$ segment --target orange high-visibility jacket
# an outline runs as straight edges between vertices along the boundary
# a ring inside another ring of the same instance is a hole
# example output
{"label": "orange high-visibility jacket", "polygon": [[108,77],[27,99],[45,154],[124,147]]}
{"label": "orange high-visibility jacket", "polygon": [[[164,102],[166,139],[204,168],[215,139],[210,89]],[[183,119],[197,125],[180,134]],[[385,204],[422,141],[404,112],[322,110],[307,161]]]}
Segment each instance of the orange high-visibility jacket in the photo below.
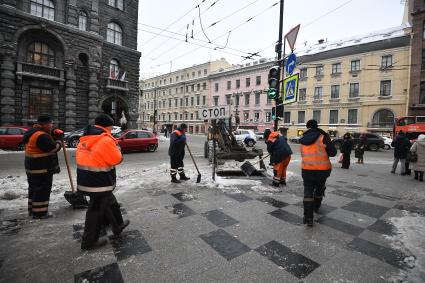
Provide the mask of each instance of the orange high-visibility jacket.
{"label": "orange high-visibility jacket", "polygon": [[116,183],[116,175],[115,166],[122,162],[122,155],[117,146],[117,141],[103,128],[98,126],[94,126],[105,131],[100,134],[95,134],[82,136],[76,152],[77,172],[77,189],[87,194],[108,192],[114,190]]}
{"label": "orange high-visibility jacket", "polygon": [[302,162],[301,167],[305,170],[330,170],[332,166],[327,153],[325,144],[323,143],[324,135],[320,135],[317,139],[316,142],[310,145],[301,145],[300,149],[302,158]]}

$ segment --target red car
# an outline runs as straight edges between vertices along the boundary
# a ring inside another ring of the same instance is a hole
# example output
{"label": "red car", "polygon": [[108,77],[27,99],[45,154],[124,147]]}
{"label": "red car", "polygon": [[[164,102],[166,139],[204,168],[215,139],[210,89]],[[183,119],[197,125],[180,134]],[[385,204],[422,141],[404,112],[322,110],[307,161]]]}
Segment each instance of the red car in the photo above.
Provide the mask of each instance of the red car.
{"label": "red car", "polygon": [[120,147],[122,152],[135,151],[146,151],[153,152],[157,150],[158,144],[158,140],[156,136],[152,132],[143,130],[126,130],[121,132],[117,138]]}
{"label": "red car", "polygon": [[3,126],[5,127],[0,127],[0,149],[5,149],[24,150],[23,138],[23,134],[29,129],[27,127],[19,126]]}

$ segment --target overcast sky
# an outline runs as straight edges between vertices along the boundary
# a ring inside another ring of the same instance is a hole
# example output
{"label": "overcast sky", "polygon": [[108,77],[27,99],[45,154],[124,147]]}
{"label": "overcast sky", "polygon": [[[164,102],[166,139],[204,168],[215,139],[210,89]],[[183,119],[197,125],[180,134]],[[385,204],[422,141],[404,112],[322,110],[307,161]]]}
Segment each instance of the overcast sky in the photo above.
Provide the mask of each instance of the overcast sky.
{"label": "overcast sky", "polygon": [[[273,44],[278,38],[279,5],[271,6],[280,0],[139,0],[139,21],[138,50],[142,52],[141,65],[141,78],[147,78],[160,74],[216,59],[224,57],[231,63],[247,63],[253,60],[243,60],[242,56],[259,51],[262,57],[275,57]],[[310,45],[316,44],[319,39],[326,39],[331,41],[397,26],[402,23],[404,7],[400,0],[286,0],[284,16],[284,34],[297,24],[301,24],[296,48],[302,48],[306,42]],[[206,35],[202,32],[199,17],[199,11],[196,7],[201,1],[200,9],[202,25]],[[185,42],[187,24],[189,24],[188,34],[190,43]],[[214,50],[215,47],[224,47],[228,38],[227,49]],[[193,24],[194,39],[190,39]],[[210,39],[212,44],[207,43]]]}

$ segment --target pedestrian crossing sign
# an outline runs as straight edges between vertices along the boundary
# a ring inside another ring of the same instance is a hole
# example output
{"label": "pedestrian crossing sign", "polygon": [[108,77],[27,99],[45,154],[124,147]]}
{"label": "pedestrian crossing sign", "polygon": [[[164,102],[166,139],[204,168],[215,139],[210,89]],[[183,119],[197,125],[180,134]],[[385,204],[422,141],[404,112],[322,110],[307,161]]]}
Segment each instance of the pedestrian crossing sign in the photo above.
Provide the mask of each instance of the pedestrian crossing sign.
{"label": "pedestrian crossing sign", "polygon": [[297,101],[298,87],[299,78],[299,74],[295,74],[283,80],[283,95],[282,99],[284,105],[287,104],[293,103]]}

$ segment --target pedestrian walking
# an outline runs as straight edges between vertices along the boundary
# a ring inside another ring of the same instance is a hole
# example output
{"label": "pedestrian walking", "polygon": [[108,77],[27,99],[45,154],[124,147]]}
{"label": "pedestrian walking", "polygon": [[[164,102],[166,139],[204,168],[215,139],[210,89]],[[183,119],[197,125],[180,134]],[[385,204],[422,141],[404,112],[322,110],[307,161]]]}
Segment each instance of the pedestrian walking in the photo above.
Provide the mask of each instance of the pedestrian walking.
{"label": "pedestrian walking", "polygon": [[406,175],[406,159],[408,154],[410,150],[411,144],[404,132],[400,131],[396,137],[392,142],[391,146],[394,147],[394,161],[392,167],[391,173],[395,174],[397,167],[397,166],[400,161],[401,169],[401,175]]}
{"label": "pedestrian walking", "polygon": [[329,158],[336,156],[337,152],[329,136],[326,132],[318,128],[317,120],[309,120],[306,125],[308,129],[300,139],[301,148],[300,146],[302,161],[301,165],[302,171],[302,176],[304,184],[304,197],[303,201],[304,209],[304,223],[311,227],[313,224],[314,211],[318,213],[326,188],[326,180],[330,175],[332,167]]}
{"label": "pedestrian walking", "polygon": [[357,158],[358,159],[357,164],[364,164],[364,153],[366,148],[367,140],[367,135],[363,133],[364,134],[361,134],[359,138],[359,142],[356,147],[355,152],[355,158]]}
{"label": "pedestrian walking", "polygon": [[[171,182],[175,183],[179,183],[182,181],[184,181],[191,179],[185,175],[184,169],[184,165],[183,161],[185,154],[186,136],[185,134],[187,130],[187,125],[183,123],[172,133],[171,132],[170,139],[169,153],[171,166],[170,172],[171,178]],[[180,181],[177,177],[177,173],[180,175]]]}
{"label": "pedestrian walking", "polygon": [[116,171],[115,166],[122,162],[122,155],[117,145],[117,142],[111,134],[112,127],[114,122],[112,118],[104,113],[96,117],[94,126],[88,126],[85,130],[76,151],[77,173],[77,188],[79,192],[90,197],[89,206],[86,215],[84,231],[81,246],[83,250],[96,248],[105,245],[108,240],[99,238],[100,227],[107,221],[112,227],[112,231],[115,237],[119,236],[123,230],[129,225],[129,220],[123,220],[119,205],[113,193],[116,185]]}
{"label": "pedestrian walking", "polygon": [[47,218],[53,216],[48,211],[51,189],[52,189],[53,175],[60,172],[57,153],[61,148],[61,144],[59,140],[63,138],[64,131],[57,129],[53,129],[53,121],[49,115],[40,115],[33,127],[24,134],[23,141],[25,145],[25,166],[28,184],[28,211],[29,215],[36,219]]}
{"label": "pedestrian walking", "polygon": [[423,180],[425,169],[425,135],[421,134],[420,136],[419,134],[417,141],[413,143],[412,147],[410,149],[411,157],[411,161],[413,164],[414,175],[414,179],[422,182]]}
{"label": "pedestrian walking", "polygon": [[343,135],[343,141],[340,150],[343,155],[342,164],[342,168],[345,169],[349,169],[350,165],[350,160],[351,152],[353,148],[353,143],[350,132]]}
{"label": "pedestrian walking", "polygon": [[270,155],[270,162],[273,166],[273,171],[274,175],[272,185],[279,188],[279,185],[286,185],[286,175],[287,167],[291,159],[292,151],[288,143],[286,138],[284,129],[280,129],[280,132],[273,132],[269,134],[266,142],[267,146],[267,150]]}

